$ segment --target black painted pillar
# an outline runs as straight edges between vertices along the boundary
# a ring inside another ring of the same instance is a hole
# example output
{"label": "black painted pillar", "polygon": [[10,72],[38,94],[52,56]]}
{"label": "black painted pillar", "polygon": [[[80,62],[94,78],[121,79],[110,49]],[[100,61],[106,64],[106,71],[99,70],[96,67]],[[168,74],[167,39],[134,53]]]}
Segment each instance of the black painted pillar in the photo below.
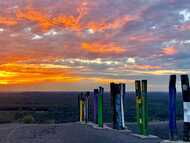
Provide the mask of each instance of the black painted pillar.
{"label": "black painted pillar", "polygon": [[183,140],[186,141],[190,141],[190,95],[189,80],[188,75],[181,75],[181,81],[182,91],[183,99],[184,115],[184,125],[183,136]]}
{"label": "black painted pillar", "polygon": [[125,92],[125,84],[118,84],[112,83],[110,84],[111,92],[111,104],[112,116],[113,128],[116,129],[120,130],[125,128],[124,115],[124,106],[123,104]]}

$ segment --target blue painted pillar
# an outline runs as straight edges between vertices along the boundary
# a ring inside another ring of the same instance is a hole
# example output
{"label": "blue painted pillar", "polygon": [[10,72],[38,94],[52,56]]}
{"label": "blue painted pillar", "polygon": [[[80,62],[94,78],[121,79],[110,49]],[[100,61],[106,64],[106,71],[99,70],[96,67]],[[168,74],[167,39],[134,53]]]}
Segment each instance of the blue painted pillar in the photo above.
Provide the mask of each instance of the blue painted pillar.
{"label": "blue painted pillar", "polygon": [[172,75],[170,76],[169,89],[169,136],[170,140],[177,140],[177,133],[176,118],[176,75]]}
{"label": "blue painted pillar", "polygon": [[94,108],[93,113],[93,119],[94,123],[96,123],[97,125],[98,121],[98,98],[99,90],[98,89],[94,89],[93,102],[93,110]]}

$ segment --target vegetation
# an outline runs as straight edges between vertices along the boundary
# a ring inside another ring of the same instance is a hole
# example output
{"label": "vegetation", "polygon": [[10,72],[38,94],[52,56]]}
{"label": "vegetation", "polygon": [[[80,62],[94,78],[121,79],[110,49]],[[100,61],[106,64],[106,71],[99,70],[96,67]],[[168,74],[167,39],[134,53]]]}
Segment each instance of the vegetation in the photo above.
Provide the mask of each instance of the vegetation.
{"label": "vegetation", "polygon": [[22,121],[24,122],[22,123],[29,124],[34,123],[34,119],[32,115],[26,115],[24,116]]}

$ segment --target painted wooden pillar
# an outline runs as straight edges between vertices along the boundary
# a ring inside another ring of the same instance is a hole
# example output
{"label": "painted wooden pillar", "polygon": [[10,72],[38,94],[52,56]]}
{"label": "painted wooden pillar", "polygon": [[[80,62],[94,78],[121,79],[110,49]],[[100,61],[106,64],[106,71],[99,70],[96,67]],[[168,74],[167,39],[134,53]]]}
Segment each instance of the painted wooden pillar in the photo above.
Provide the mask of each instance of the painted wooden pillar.
{"label": "painted wooden pillar", "polygon": [[177,133],[176,118],[176,75],[172,75],[170,76],[169,89],[169,136],[170,140],[177,140]]}
{"label": "painted wooden pillar", "polygon": [[112,127],[115,129],[117,129],[116,120],[116,113],[115,102],[116,88],[115,83],[110,83],[110,89],[111,103],[111,108],[112,122]]}
{"label": "painted wooden pillar", "polygon": [[184,115],[184,125],[183,136],[183,140],[186,141],[190,141],[190,93],[189,80],[188,75],[181,75],[181,81],[182,91],[183,99]]}
{"label": "painted wooden pillar", "polygon": [[143,115],[142,111],[143,113],[143,107],[142,109],[143,103],[142,104],[143,100],[142,102],[141,87],[141,82],[142,81],[139,80],[135,81],[136,98],[136,113],[137,125],[139,129],[140,134],[143,134]]}
{"label": "painted wooden pillar", "polygon": [[78,103],[79,115],[79,122],[80,120],[80,100],[81,98],[79,93],[78,98]]}
{"label": "painted wooden pillar", "polygon": [[96,123],[97,125],[98,121],[98,98],[99,90],[98,89],[94,89],[93,103],[93,110],[94,108],[93,113],[93,119],[94,123]]}
{"label": "painted wooden pillar", "polygon": [[115,84],[115,91],[116,89],[115,94],[116,92],[115,97],[115,103],[116,115],[115,113],[116,117],[116,129],[122,129],[122,124],[121,109],[121,102],[120,89],[119,84]]}
{"label": "painted wooden pillar", "polygon": [[121,83],[119,84],[120,88],[120,95],[121,109],[121,118],[122,122],[121,120],[122,124],[122,129],[126,128],[125,127],[125,123],[124,112],[124,103],[125,95],[125,91],[126,89],[125,84]]}
{"label": "painted wooden pillar", "polygon": [[125,92],[125,84],[118,84],[112,83],[110,84],[111,92],[111,104],[112,114],[112,118],[113,128],[116,129],[120,130],[125,128],[124,115],[124,106],[123,104]]}
{"label": "painted wooden pillar", "polygon": [[148,110],[147,93],[147,80],[145,80],[139,81],[141,80],[136,80],[135,82],[136,98],[136,113],[137,123],[139,130],[140,134],[144,135],[148,135]]}
{"label": "painted wooden pillar", "polygon": [[83,94],[82,92],[79,99],[80,109],[80,122],[84,122],[84,101]]}
{"label": "painted wooden pillar", "polygon": [[87,123],[89,120],[89,98],[90,92],[86,92],[85,97],[85,103],[84,101],[85,105],[85,122]]}
{"label": "painted wooden pillar", "polygon": [[99,127],[103,127],[103,102],[104,88],[100,87],[99,88],[98,101],[98,125]]}
{"label": "painted wooden pillar", "polygon": [[141,92],[142,98],[142,104],[143,108],[142,106],[143,110],[142,108],[143,112],[142,110],[143,114],[143,124],[142,122],[143,126],[142,124],[143,128],[143,135],[148,135],[148,109],[147,94],[147,80],[142,80],[142,94]]}

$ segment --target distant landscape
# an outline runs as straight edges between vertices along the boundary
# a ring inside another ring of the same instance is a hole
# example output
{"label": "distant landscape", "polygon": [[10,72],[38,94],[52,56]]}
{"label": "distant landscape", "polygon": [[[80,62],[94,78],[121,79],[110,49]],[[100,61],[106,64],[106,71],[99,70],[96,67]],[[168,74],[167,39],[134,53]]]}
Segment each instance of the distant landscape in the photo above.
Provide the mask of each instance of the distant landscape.
{"label": "distant landscape", "polygon": [[[20,93],[0,93],[0,123],[15,122],[22,122],[24,118],[32,118],[32,121],[28,122],[41,123],[56,123],[75,122],[79,120],[79,113],[78,98],[79,92],[24,92]],[[149,120],[152,121],[168,121],[168,93],[164,92],[151,92],[148,94],[148,98]],[[125,118],[126,122],[136,122],[135,105],[135,93],[130,92],[126,93],[125,100]],[[111,122],[110,98],[109,93],[105,93],[104,98],[104,118],[105,122]],[[181,93],[178,93],[177,98],[176,108],[177,112],[177,120],[183,119],[183,105]],[[92,95],[90,98],[90,117],[92,120],[92,113],[93,109],[92,102]]]}

